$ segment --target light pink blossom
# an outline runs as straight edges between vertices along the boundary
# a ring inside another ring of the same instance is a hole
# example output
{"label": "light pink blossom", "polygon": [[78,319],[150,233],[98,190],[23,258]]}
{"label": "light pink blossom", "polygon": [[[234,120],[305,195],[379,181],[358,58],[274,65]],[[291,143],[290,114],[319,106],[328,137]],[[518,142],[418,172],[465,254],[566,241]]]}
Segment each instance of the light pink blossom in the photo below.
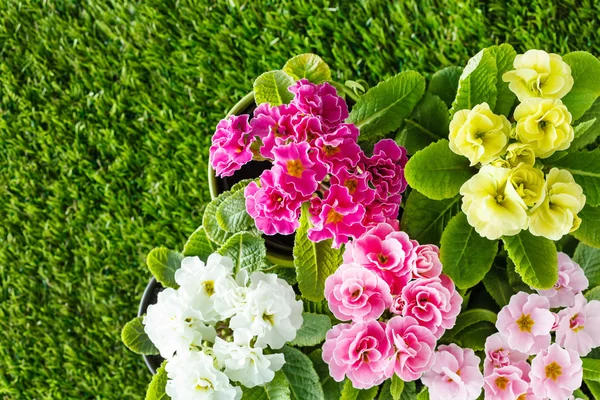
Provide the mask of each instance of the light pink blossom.
{"label": "light pink blossom", "polygon": [[535,395],[542,398],[548,398],[551,400],[564,400],[573,394],[573,391],[581,386],[583,373],[582,362],[578,354],[573,350],[561,348],[558,344],[554,343],[547,348],[541,351],[532,361],[532,366],[530,374],[531,382],[531,386]]}
{"label": "light pink blossom", "polygon": [[581,356],[586,356],[594,348],[600,346],[600,301],[593,300],[588,303],[585,297],[581,293],[576,295],[573,307],[563,309],[558,313],[559,319],[559,324],[556,333],[556,343],[565,348],[576,351]]}
{"label": "light pink blossom", "polygon": [[522,370],[514,366],[507,365],[506,366],[494,369],[491,373],[486,375],[484,379],[484,383],[485,399],[490,400],[514,400],[523,395],[526,395],[529,388],[528,382],[524,379]]}
{"label": "light pink blossom", "polygon": [[438,277],[442,271],[442,265],[439,256],[440,252],[438,247],[430,244],[416,246],[414,250],[416,255],[415,266],[412,272],[414,278],[431,278]]}
{"label": "light pink blossom", "polygon": [[[485,344],[485,353],[486,357],[484,361],[484,374],[487,375],[491,374],[494,369],[524,363],[528,365],[527,362],[528,357],[527,355],[516,350],[511,349],[506,337],[500,333],[495,333],[487,338]],[[522,366],[520,368],[528,368]]]}
{"label": "light pink blossom", "polygon": [[210,162],[217,176],[230,176],[243,165],[252,160],[253,154],[250,147],[255,138],[251,128],[248,122],[248,115],[241,115],[239,116],[232,116],[219,122],[212,138],[212,144],[210,148]]}
{"label": "light pink blossom", "polygon": [[[284,185],[293,187],[293,191],[297,192],[303,196],[306,200],[314,193],[318,186],[317,178],[315,177],[316,173],[312,168],[314,164],[309,158],[308,152],[311,148],[307,142],[298,143],[293,142],[286,145],[279,146],[273,149],[275,159],[274,166],[280,166],[283,173],[281,178]],[[285,189],[291,192],[291,189]]]}
{"label": "light pink blossom", "polygon": [[299,109],[303,113],[321,117],[325,123],[331,126],[337,125],[343,121],[348,117],[348,112],[347,105],[344,99],[337,95],[336,89],[327,82],[317,85],[312,83],[305,79],[301,79],[287,89],[295,95],[291,103]]}
{"label": "light pink blossom", "polygon": [[550,332],[554,322],[554,317],[549,309],[549,303],[547,298],[534,294],[528,294],[524,292],[519,292],[511,297],[509,304],[503,307],[498,315],[496,326],[499,332],[507,337],[508,344],[513,349],[529,355],[537,353],[543,349],[547,348],[550,343]]}
{"label": "light pink blossom", "polygon": [[436,352],[434,361],[430,370],[422,375],[422,381],[424,385],[428,387],[430,398],[438,400],[474,400],[478,398],[481,393],[484,382],[484,378],[479,369],[480,360],[471,349],[463,349],[454,344],[440,346]]}
{"label": "light pink blossom", "polygon": [[553,288],[546,290],[538,290],[538,293],[549,299],[551,308],[562,307],[568,307],[574,304],[576,294],[581,292],[588,288],[589,282],[582,268],[576,263],[565,253],[558,252],[558,279]]}

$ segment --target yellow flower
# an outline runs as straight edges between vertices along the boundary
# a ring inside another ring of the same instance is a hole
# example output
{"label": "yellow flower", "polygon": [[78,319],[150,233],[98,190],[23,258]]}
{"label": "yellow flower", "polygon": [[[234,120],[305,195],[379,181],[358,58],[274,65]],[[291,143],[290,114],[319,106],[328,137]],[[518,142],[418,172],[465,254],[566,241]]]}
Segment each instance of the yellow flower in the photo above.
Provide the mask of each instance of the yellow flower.
{"label": "yellow flower", "polygon": [[516,137],[521,143],[529,144],[537,157],[544,158],[548,157],[556,151],[565,150],[569,147],[574,137],[574,131],[571,125],[572,117],[565,105],[559,100],[531,98],[517,106],[514,112],[514,117],[517,122],[516,129]]}
{"label": "yellow flower", "polygon": [[504,74],[502,78],[504,82],[508,82],[510,90],[514,92],[521,102],[528,98],[535,97],[554,99],[559,99],[565,96],[573,87],[574,80],[571,74],[571,69],[569,65],[565,63],[559,55],[555,54],[550,54],[541,50],[529,50],[525,54],[519,55],[515,58],[513,66],[515,70],[509,71]]}
{"label": "yellow flower", "polygon": [[510,132],[510,122],[502,115],[497,115],[493,113],[487,103],[483,103],[476,106],[471,110],[461,110],[456,112],[450,124],[450,149],[455,153],[467,157],[470,161],[472,166],[478,163],[487,164],[503,153],[507,145]]}
{"label": "yellow flower", "polygon": [[530,218],[529,229],[533,235],[546,237],[551,240],[558,240],[564,235],[577,229],[582,221],[577,215],[585,205],[586,197],[583,193],[581,186],[576,183],[570,172],[553,168],[547,176],[544,192],[544,196],[540,202],[533,208],[530,214]]}
{"label": "yellow flower", "polygon": [[510,187],[506,190],[514,191],[518,197],[522,199],[525,206],[529,207],[534,205],[542,199],[544,192],[545,181],[544,180],[544,174],[541,169],[532,166],[528,164],[522,163],[511,170],[510,175],[508,179]]}
{"label": "yellow flower", "polygon": [[493,161],[489,164],[496,166],[496,167],[511,168],[517,167],[519,164],[524,163],[533,166],[535,163],[535,155],[530,145],[519,143],[512,143],[507,147],[506,152],[504,156]]}
{"label": "yellow flower", "polygon": [[511,175],[511,169],[497,167],[487,165],[481,168],[479,172],[461,186],[460,192],[463,197],[462,210],[467,216],[468,221],[481,236],[494,240],[506,235],[514,235],[527,227],[528,218],[524,202],[508,182]]}

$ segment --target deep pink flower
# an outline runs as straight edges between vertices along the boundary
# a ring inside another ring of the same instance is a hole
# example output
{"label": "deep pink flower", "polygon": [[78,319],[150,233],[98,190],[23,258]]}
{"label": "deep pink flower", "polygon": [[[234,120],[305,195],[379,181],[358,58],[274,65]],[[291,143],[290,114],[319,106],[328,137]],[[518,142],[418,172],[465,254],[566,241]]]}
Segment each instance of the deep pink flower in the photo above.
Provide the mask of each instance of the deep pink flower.
{"label": "deep pink flower", "polygon": [[411,316],[418,320],[421,325],[427,327],[434,335],[438,339],[442,336],[446,329],[452,328],[456,322],[456,318],[460,312],[462,302],[462,298],[456,290],[453,282],[447,276],[442,274],[440,277],[414,280],[408,283],[402,291],[402,297],[406,304],[403,310],[403,316]]}
{"label": "deep pink flower", "polygon": [[306,115],[300,113],[296,118],[295,129],[299,137],[308,142],[313,146],[316,140],[323,137],[329,133],[329,127],[325,125],[320,117],[311,115],[310,114]]}
{"label": "deep pink flower", "polygon": [[281,180],[285,186],[291,185],[295,191],[299,193],[303,196],[304,200],[308,200],[312,194],[316,191],[318,184],[316,177],[316,173],[312,168],[314,164],[309,158],[308,154],[310,147],[307,142],[297,143],[291,143],[279,146],[273,149],[275,159],[274,166],[280,166],[283,173]]}
{"label": "deep pink flower", "polygon": [[530,376],[531,380],[531,386],[535,395],[542,398],[548,398],[551,400],[563,400],[568,398],[575,390],[581,386],[583,373],[582,362],[578,354],[573,350],[561,348],[558,344],[554,343],[548,348],[541,351],[532,361]]}
{"label": "deep pink flower", "polygon": [[529,355],[537,353],[543,349],[547,348],[550,343],[550,331],[554,323],[554,317],[549,309],[549,303],[547,298],[534,294],[528,294],[524,292],[519,292],[511,297],[509,304],[503,307],[498,315],[496,326],[499,332],[507,337],[508,344],[513,349]]}
{"label": "deep pink flower", "polygon": [[336,174],[331,176],[331,185],[339,185],[347,187],[354,202],[365,205],[366,208],[373,200],[375,196],[375,191],[371,188],[370,188],[368,183],[369,175],[365,173],[356,172],[352,172],[346,169],[340,169]]}
{"label": "deep pink flower", "polygon": [[353,124],[346,123],[342,123],[332,128],[330,132],[328,133],[328,137],[338,139],[351,139],[357,141],[360,134],[359,129]]}
{"label": "deep pink flower", "polygon": [[298,115],[299,111],[295,106],[284,104],[275,107],[271,107],[268,103],[262,103],[254,110],[254,117],[250,122],[254,134],[262,140],[263,145],[260,149],[261,155],[266,158],[273,159],[273,148],[291,141],[298,142],[305,140],[305,137],[298,133],[295,128],[296,120],[299,119]]}
{"label": "deep pink flower", "polygon": [[396,295],[393,299],[392,303],[390,307],[390,312],[397,315],[403,315],[403,311],[405,306],[406,306],[406,302],[402,296],[403,295]]}
{"label": "deep pink flower", "polygon": [[436,339],[428,329],[419,325],[418,321],[411,317],[404,317],[396,316],[389,320],[386,327],[386,334],[393,347],[393,355],[385,373],[389,378],[395,373],[404,381],[413,381],[420,378],[423,373],[430,369],[433,360],[433,356],[436,343]]}
{"label": "deep pink flower", "polygon": [[267,235],[282,234],[292,234],[299,226],[299,212],[302,203],[289,191],[282,188],[280,181],[282,174],[280,166],[273,166],[271,170],[267,170],[263,172],[260,178],[260,186],[252,181],[245,189],[246,205],[246,209],[249,215],[253,218],[258,229]]}
{"label": "deep pink flower", "polygon": [[[495,333],[487,338],[485,344],[485,353],[486,357],[484,361],[484,374],[487,375],[491,374],[494,369],[509,366],[514,366],[520,363],[527,363],[528,356],[527,355],[516,350],[512,350],[505,336],[500,333]],[[521,369],[527,368],[520,365]]]}
{"label": "deep pink flower", "polygon": [[575,296],[575,302],[572,307],[563,309],[558,313],[559,319],[558,329],[556,331],[556,343],[565,348],[576,351],[581,356],[585,356],[594,348],[600,346],[600,301],[594,300],[588,303],[585,297],[580,293]]}
{"label": "deep pink flower", "polygon": [[574,304],[576,294],[581,292],[588,288],[589,282],[582,268],[576,263],[565,253],[558,252],[558,280],[552,289],[546,290],[538,290],[538,293],[548,298],[551,308],[562,307],[568,307]]}
{"label": "deep pink flower", "polygon": [[481,393],[484,382],[484,378],[479,369],[480,360],[471,349],[463,349],[454,344],[439,346],[438,350],[435,354],[435,358],[430,370],[424,373],[422,380],[423,384],[428,387],[430,398],[437,400],[474,400],[478,398]]}
{"label": "deep pink flower", "polygon": [[329,173],[336,175],[341,170],[346,170],[355,168],[361,158],[362,150],[355,140],[350,138],[337,138],[327,136],[316,139],[315,144],[317,151],[317,161],[327,166]]}
{"label": "deep pink flower", "polygon": [[227,119],[224,119],[219,122],[212,138],[212,144],[210,148],[210,162],[215,171],[217,176],[230,176],[243,165],[252,160],[253,155],[250,147],[255,138],[251,128],[248,122],[248,115],[232,116]]}
{"label": "deep pink flower", "polygon": [[368,226],[372,226],[382,222],[386,222],[389,224],[389,220],[396,220],[398,216],[402,196],[398,194],[394,195],[390,195],[385,202],[376,196],[367,208],[367,212],[363,223]]}
{"label": "deep pink flower", "polygon": [[391,139],[383,139],[374,146],[373,156],[365,160],[362,168],[371,175],[371,182],[377,192],[379,200],[388,201],[389,196],[400,194],[406,189],[407,183],[404,174],[404,168],[407,162],[406,150],[402,147],[397,145],[395,141]]}
{"label": "deep pink flower", "polygon": [[336,89],[327,82],[317,85],[312,83],[305,79],[301,79],[287,89],[295,95],[291,103],[297,107],[303,113],[321,117],[326,124],[333,126],[338,124],[345,120],[348,116],[348,110],[345,100],[337,95]]}
{"label": "deep pink flower", "polygon": [[392,353],[392,347],[385,333],[385,324],[377,321],[372,320],[368,322],[349,324],[337,324],[327,333],[326,340],[323,346],[323,359],[329,366],[330,374],[336,382],[341,382],[345,376],[349,378],[356,389],[366,389],[380,384],[386,379],[385,371]]}
{"label": "deep pink flower", "polygon": [[380,317],[386,308],[390,306],[392,302],[389,286],[379,276],[357,264],[342,264],[334,274],[329,276],[325,283],[325,295],[330,309],[336,318],[342,321],[352,320],[358,322],[374,320]]}
{"label": "deep pink flower", "polygon": [[347,187],[337,185],[333,185],[324,193],[325,198],[318,204],[318,200],[311,201],[311,209],[319,213],[312,216],[312,221],[314,225],[308,232],[309,239],[316,242],[331,238],[333,238],[333,247],[339,247],[342,243],[346,243],[350,237],[359,237],[366,231],[365,227],[361,224],[365,211],[365,207],[361,204],[354,203]]}
{"label": "deep pink flower", "polygon": [[430,244],[416,246],[414,250],[416,255],[415,266],[413,269],[413,278],[429,278],[438,277],[442,271],[442,265],[439,256],[440,252],[438,247]]}
{"label": "deep pink flower", "polygon": [[485,398],[491,400],[514,400],[518,398],[522,395],[526,395],[529,388],[529,384],[524,378],[522,370],[514,366],[507,366],[497,368],[485,376],[484,381]]}

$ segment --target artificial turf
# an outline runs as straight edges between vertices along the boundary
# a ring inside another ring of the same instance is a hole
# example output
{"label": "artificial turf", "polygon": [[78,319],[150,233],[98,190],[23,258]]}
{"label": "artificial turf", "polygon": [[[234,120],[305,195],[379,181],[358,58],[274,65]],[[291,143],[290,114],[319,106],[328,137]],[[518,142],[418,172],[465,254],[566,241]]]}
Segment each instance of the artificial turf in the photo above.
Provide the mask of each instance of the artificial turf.
{"label": "artificial turf", "polygon": [[250,89],[254,78],[265,70],[280,68],[289,57],[302,52],[317,52],[331,65],[336,80],[363,78],[372,84],[401,70],[414,69],[427,75],[447,65],[462,65],[483,46],[508,41],[520,51],[535,47],[561,53],[583,49],[600,56],[600,3],[596,1],[365,1],[208,1],[204,0],[86,1],[1,1],[0,19],[0,399],[141,399],[150,377],[140,357],[123,348],[119,336],[122,325],[136,314],[137,303],[150,276],[145,267],[145,253],[158,244],[180,250],[187,236],[198,226],[208,195],[205,172],[211,130],[224,112]]}

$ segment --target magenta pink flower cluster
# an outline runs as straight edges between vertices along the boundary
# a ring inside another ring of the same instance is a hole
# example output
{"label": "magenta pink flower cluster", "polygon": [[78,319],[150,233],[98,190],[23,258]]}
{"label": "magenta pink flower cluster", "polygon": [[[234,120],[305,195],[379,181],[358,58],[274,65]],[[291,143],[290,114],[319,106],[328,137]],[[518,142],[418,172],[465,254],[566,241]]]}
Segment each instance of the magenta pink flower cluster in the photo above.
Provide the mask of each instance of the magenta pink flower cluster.
{"label": "magenta pink flower cluster", "polygon": [[421,245],[390,223],[379,223],[359,238],[347,244],[344,256],[344,264],[325,281],[325,293],[330,309],[337,319],[352,322],[338,324],[329,331],[323,349],[323,359],[329,366],[331,376],[338,382],[348,377],[356,388],[364,389],[378,385],[396,373],[403,381],[414,381],[431,368],[437,341],[447,329],[453,328],[463,300],[451,280],[441,273],[442,267],[437,246]]}
{"label": "magenta pink flower cluster", "polygon": [[211,163],[218,176],[230,176],[244,164],[254,159],[266,159],[272,161],[274,167],[262,173],[259,183],[250,183],[245,190],[247,212],[254,218],[258,229],[268,235],[293,233],[299,226],[299,213],[303,203],[310,202],[310,218],[313,226],[309,231],[309,238],[314,241],[332,238],[336,247],[352,238],[358,238],[371,226],[397,217],[402,194],[407,185],[404,175],[404,167],[407,161],[406,151],[389,138],[375,144],[373,155],[368,158],[356,142],[360,132],[355,125],[344,122],[348,116],[347,103],[337,93],[335,88],[327,83],[316,85],[302,78],[288,89],[295,95],[291,103],[273,107],[265,103],[259,105],[250,121],[248,115],[233,116],[218,123],[210,151]]}

